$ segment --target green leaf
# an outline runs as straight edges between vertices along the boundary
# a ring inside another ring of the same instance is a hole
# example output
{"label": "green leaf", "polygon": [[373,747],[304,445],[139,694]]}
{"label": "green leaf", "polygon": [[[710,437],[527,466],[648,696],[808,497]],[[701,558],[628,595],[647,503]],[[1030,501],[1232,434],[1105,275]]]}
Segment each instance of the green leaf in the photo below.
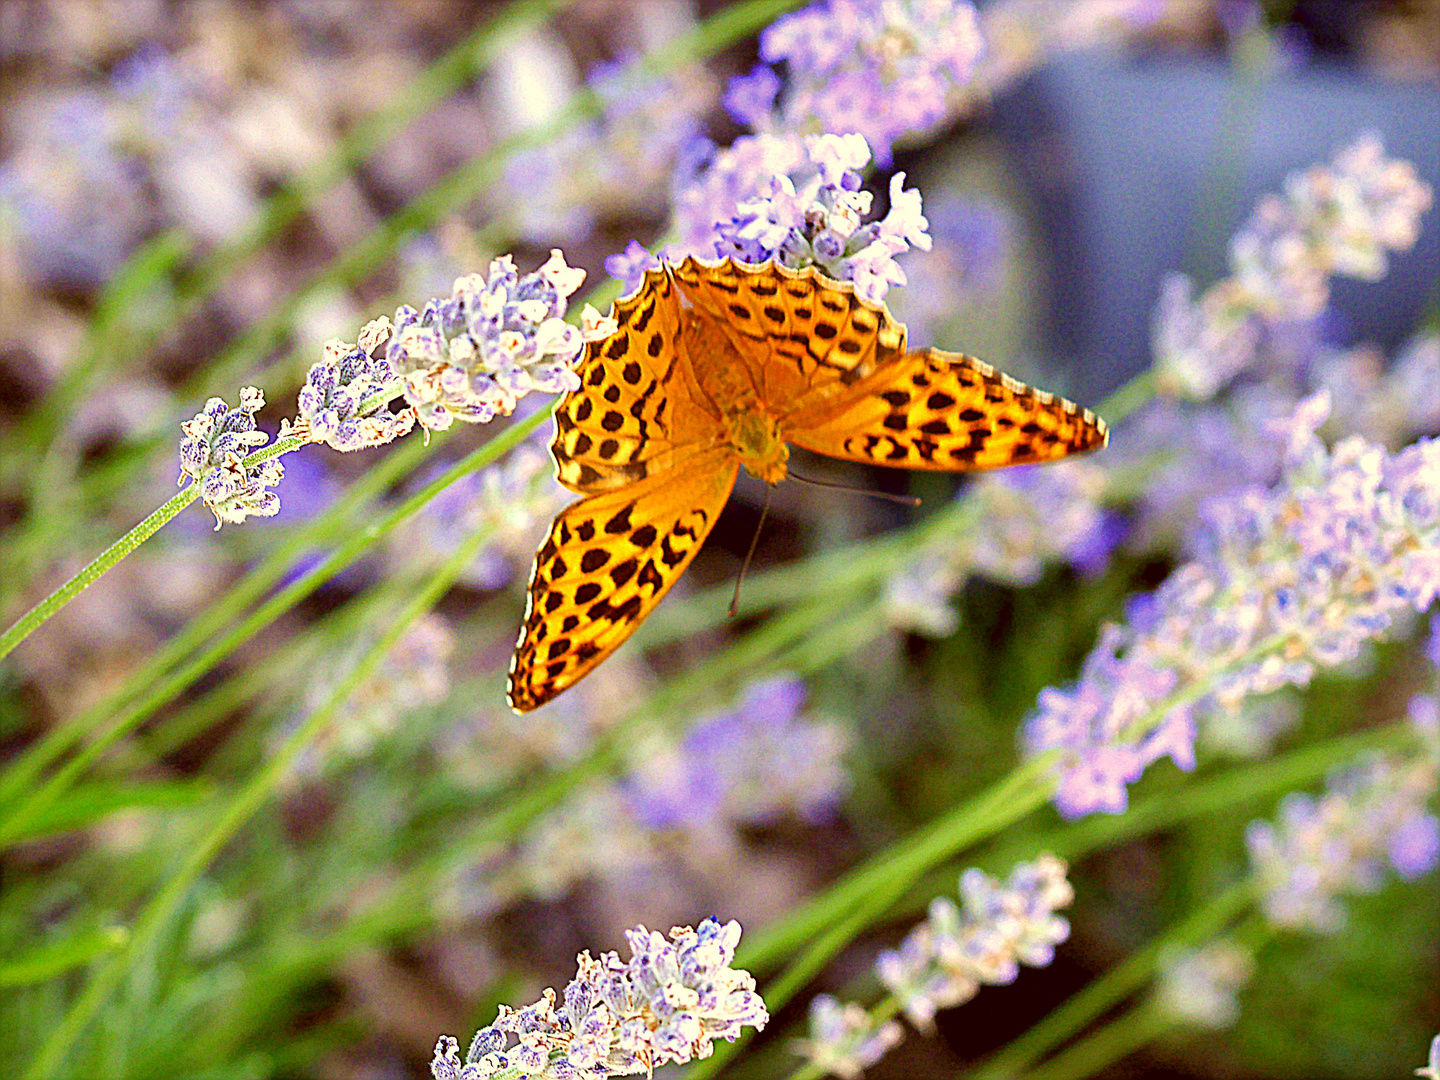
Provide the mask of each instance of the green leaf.
{"label": "green leaf", "polygon": [[112,952],[122,946],[128,938],[128,931],[122,926],[114,925],[95,930],[76,933],[57,941],[48,942],[15,959],[0,962],[0,988],[35,984],[47,981],[62,973],[84,965],[102,955]]}

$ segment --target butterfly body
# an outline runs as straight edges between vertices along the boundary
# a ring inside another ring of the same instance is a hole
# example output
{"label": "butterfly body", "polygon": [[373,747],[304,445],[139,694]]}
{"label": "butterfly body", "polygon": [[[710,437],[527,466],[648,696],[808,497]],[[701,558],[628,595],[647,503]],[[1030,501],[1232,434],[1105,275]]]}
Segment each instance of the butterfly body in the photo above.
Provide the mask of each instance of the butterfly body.
{"label": "butterfly body", "polygon": [[688,565],[713,526],[741,467],[771,485],[785,478],[789,443],[841,459],[915,469],[957,471],[1045,461],[1104,445],[1105,424],[1069,402],[1024,385],[969,357],[933,349],[906,352],[905,329],[887,311],[813,270],[794,271],[775,265],[687,260],[648,272],[640,290],[615,304],[616,331],[603,341],[591,343],[577,368],[582,384],[557,404],[552,451],[560,483],[584,497],[560,513],[535,560],[525,620],[511,667],[508,695],[513,709],[528,712],[578,681],[628,637]]}

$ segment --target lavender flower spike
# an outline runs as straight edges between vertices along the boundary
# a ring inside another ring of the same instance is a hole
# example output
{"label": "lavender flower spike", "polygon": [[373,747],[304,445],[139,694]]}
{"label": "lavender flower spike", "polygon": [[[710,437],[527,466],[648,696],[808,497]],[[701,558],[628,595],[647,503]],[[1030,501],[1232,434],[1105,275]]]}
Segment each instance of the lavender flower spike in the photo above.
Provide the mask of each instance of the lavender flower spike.
{"label": "lavender flower spike", "polygon": [[1440,821],[1426,809],[1440,782],[1440,734],[1432,696],[1412,703],[1412,719],[1421,743],[1422,752],[1406,757],[1376,755],[1332,777],[1320,798],[1294,792],[1281,803],[1279,822],[1254,821],[1245,834],[1253,870],[1259,883],[1265,915],[1276,926],[1327,933],[1343,928],[1347,915],[1339,899],[1343,894],[1373,892],[1385,882],[1387,867],[1407,881],[1419,877],[1440,865]]}
{"label": "lavender flower spike", "polygon": [[579,387],[573,366],[585,341],[605,336],[606,322],[588,304],[579,329],[564,321],[568,297],[580,286],[585,271],[567,266],[559,249],[553,249],[549,260],[536,271],[521,277],[509,256],[491,262],[488,277],[473,273],[456,280],[451,297],[431,300],[419,311],[406,305],[397,309],[384,360],[402,381],[404,396],[422,427],[444,431],[455,419],[482,424],[499,415],[509,415],[519,398],[533,390],[557,394]]}
{"label": "lavender flower spike", "polygon": [[1046,966],[1053,958],[1055,946],[1069,937],[1069,923],[1054,912],[1072,903],[1074,895],[1066,877],[1066,863],[1052,855],[1043,855],[1033,863],[1018,864],[1005,884],[976,869],[967,870],[960,880],[961,906],[942,896],[932,902],[928,919],[914,928],[897,950],[883,952],[876,962],[877,975],[899,1002],[910,1021],[922,1030],[931,1030],[936,1011],[971,999],[981,984],[1009,984],[1018,976],[1019,965]]}
{"label": "lavender flower spike", "polygon": [[627,933],[632,955],[627,962],[611,951],[593,959],[587,951],[578,956],[579,973],[564,991],[563,1003],[557,1010],[555,991],[547,989],[539,1002],[518,1011],[502,1006],[496,1022],[477,1033],[462,1063],[455,1038],[446,1036],[438,1041],[430,1069],[435,1080],[594,1080],[651,1073],[664,1063],[683,1063],[712,1054],[714,1038],[737,1039],[745,1025],[761,1029],[769,1018],[749,973],[729,967],[742,931],[738,923],[705,919],[698,928],[673,928],[668,937],[640,926]]}
{"label": "lavender flower spike", "polygon": [[296,431],[343,452],[387,443],[410,432],[417,417],[414,408],[398,413],[389,412],[386,392],[399,389],[394,370],[379,346],[391,336],[391,319],[383,316],[364,325],[356,345],[331,338],[324,346],[323,359],[311,367],[298,398]]}
{"label": "lavender flower spike", "polygon": [[1329,453],[1313,433],[1330,409],[1324,393],[1300,403],[1284,434],[1289,447],[1280,485],[1273,490],[1247,489],[1211,501],[1193,546],[1198,558],[1176,570],[1153,595],[1133,601],[1126,624],[1106,626],[1075,687],[1042,692],[1039,708],[1026,724],[1026,741],[1032,754],[1059,750],[1057,806],[1067,817],[1126,808],[1126,786],[1155,761],[1168,755],[1181,769],[1193,767],[1196,727],[1253,695],[1309,682],[1316,670],[1354,658],[1365,644],[1382,636],[1407,610],[1425,611],[1440,592],[1440,440],[1425,439],[1393,454],[1356,436],[1343,440]]}
{"label": "lavender flower spike", "polygon": [[[699,231],[713,244],[713,255],[758,263],[773,259],[792,270],[814,265],[836,280],[854,282],[858,295],[880,303],[891,285],[904,285],[906,277],[894,257],[915,248],[928,251],[932,245],[919,191],[904,188],[904,173],[896,173],[890,180],[890,210],[882,220],[864,221],[874,198],[864,187],[859,170],[870,162],[870,149],[861,135],[805,135],[801,157],[787,141],[763,138],[743,139],[713,160],[708,175],[697,179],[690,192],[676,196],[682,214],[698,212],[709,219]],[[762,154],[742,175],[733,175],[753,150]],[[706,196],[706,188],[725,180],[716,192]],[[697,230],[681,227],[682,236]]]}
{"label": "lavender flower spike", "polygon": [[903,1040],[903,1027],[893,1019],[878,1024],[865,1009],[853,1002],[842,1004],[831,995],[821,994],[812,999],[809,1009],[810,1039],[797,1041],[795,1051],[826,1072],[847,1080],[856,1080],[862,1073]]}
{"label": "lavender flower spike", "polygon": [[254,416],[264,405],[263,392],[251,386],[241,389],[239,407],[230,408],[221,397],[210,398],[201,412],[181,425],[185,436],[179,447],[182,486],[187,477],[200,485],[200,497],[215,515],[217,531],[224,522],[240,523],[250,516],[273,517],[281,508],[277,494],[269,490],[283,478],[283,465],[272,458],[250,466],[244,460],[251,452],[269,443],[269,435],[257,429]]}

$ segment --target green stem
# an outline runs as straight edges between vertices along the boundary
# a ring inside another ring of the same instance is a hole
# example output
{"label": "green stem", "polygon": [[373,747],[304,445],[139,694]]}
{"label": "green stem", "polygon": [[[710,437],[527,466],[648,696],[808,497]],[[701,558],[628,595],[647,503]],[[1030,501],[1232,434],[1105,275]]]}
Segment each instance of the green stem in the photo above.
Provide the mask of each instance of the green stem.
{"label": "green stem", "polygon": [[488,465],[527,437],[551,415],[548,404],[457,462],[372,525],[352,532],[349,538],[312,569],[280,591],[198,656],[167,678],[152,686],[144,697],[113,718],[109,725],[40,789],[34,792],[0,825],[0,847],[18,835],[36,814],[69,787],[105,750],[214,666],[218,661],[266,628],[270,623],[355,560],[371,546],[420,509],[449,484]]}
{"label": "green stem", "polygon": [[7,655],[26,638],[114,566],[134,551],[200,495],[198,485],[192,484],[158,508],[109,547],[63,585],[33,607],[0,636],[0,659]]}
{"label": "green stem", "polygon": [[401,611],[383,635],[370,647],[348,676],[336,685],[327,698],[294,732],[229,805],[162,890],[143,910],[128,941],[100,966],[25,1073],[24,1080],[40,1080],[53,1075],[123,977],[159,937],[199,877],[239,829],[267,802],[299,756],[334,719],[358,686],[375,673],[391,648],[417,618],[429,611],[488,540],[488,532],[481,530],[469,537]]}
{"label": "green stem", "polygon": [[1084,1039],[1046,1065],[1024,1075],[1024,1080],[1079,1080],[1096,1075],[1108,1066],[1123,1059],[1178,1026],[1179,1022],[1155,1002],[1150,1000]]}
{"label": "green stem", "polygon": [[1007,1046],[973,1075],[972,1080],[1013,1080],[1088,1025],[1152,982],[1164,957],[1174,949],[1194,947],[1216,936],[1254,903],[1254,882],[1246,879],[1221,892],[1174,927],[1096,979],[1017,1040]]}
{"label": "green stem", "polygon": [[133,701],[180,660],[266,592],[292,568],[300,554],[344,530],[349,531],[368,505],[416,465],[426,449],[418,438],[394,449],[346,490],[329,511],[290,531],[287,539],[221,597],[195,616],[180,632],[166,642],[132,674],[120,688],[67,723],[54,727],[17,759],[9,763],[0,779],[0,807],[12,802],[19,793],[32,787],[45,767],[96,726],[103,719]]}
{"label": "green stem", "polygon": [[[198,482],[192,482],[109,547],[61,587],[36,605],[0,636],[0,659],[7,655],[32,632],[60,611],[73,599],[140,546],[198,496],[200,487]],[[307,442],[297,436],[278,440],[246,457],[243,464],[248,467],[300,448]]]}

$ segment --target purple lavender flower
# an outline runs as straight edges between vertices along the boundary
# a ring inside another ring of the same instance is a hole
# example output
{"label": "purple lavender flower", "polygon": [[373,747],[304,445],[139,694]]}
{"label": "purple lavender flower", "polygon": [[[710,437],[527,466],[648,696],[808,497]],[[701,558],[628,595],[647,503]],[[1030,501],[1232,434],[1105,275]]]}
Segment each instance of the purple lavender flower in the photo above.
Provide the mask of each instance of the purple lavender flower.
{"label": "purple lavender flower", "polygon": [[1331,776],[1321,797],[1293,793],[1282,800],[1278,822],[1253,821],[1245,836],[1267,919],[1278,926],[1330,933],[1344,927],[1347,913],[1340,899],[1344,894],[1374,892],[1384,883],[1387,866],[1406,881],[1419,877],[1440,865],[1440,821],[1425,808],[1440,784],[1440,733],[1420,710],[1415,713],[1421,749],[1408,757],[1373,755],[1358,765]]}
{"label": "purple lavender flower", "polygon": [[584,271],[568,267],[558,248],[537,271],[521,277],[508,255],[491,262],[488,279],[476,273],[457,279],[451,298],[430,300],[420,311],[405,305],[396,311],[384,359],[392,371],[403,380],[403,392],[419,423],[430,430],[445,430],[456,418],[476,424],[512,412],[517,401],[532,389],[555,394],[579,387],[573,366],[584,341],[603,337],[612,327],[588,306],[580,329],[564,322],[567,300],[583,280]]}
{"label": "purple lavender flower", "polygon": [[1322,394],[1298,407],[1288,434],[1284,482],[1274,490],[1247,489],[1211,501],[1195,544],[1196,558],[1175,571],[1152,597],[1132,607],[1127,624],[1106,626],[1075,687],[1043,692],[1038,710],[1026,724],[1026,742],[1032,754],[1059,750],[1057,807],[1068,816],[1125,808],[1125,786],[1154,761],[1167,755],[1181,768],[1193,767],[1196,729],[1210,714],[1252,694],[1308,683],[1316,669],[1350,660],[1407,610],[1425,610],[1440,590],[1440,440],[1426,440],[1392,454],[1352,436],[1328,452],[1313,434],[1329,410]]}
{"label": "purple lavender flower", "polygon": [[270,489],[283,478],[283,465],[273,458],[248,466],[244,460],[251,452],[269,443],[269,435],[257,429],[254,416],[265,405],[262,391],[247,386],[240,391],[240,404],[232,409],[220,397],[211,398],[201,412],[181,425],[185,436],[180,445],[181,485],[188,478],[199,484],[202,501],[215,513],[217,531],[224,522],[239,523],[251,516],[269,517],[279,513],[279,497]]}
{"label": "purple lavender flower", "polygon": [[[715,154],[680,185],[675,194],[677,244],[666,249],[665,256],[731,256],[754,264],[773,259],[792,270],[814,265],[836,280],[853,282],[859,294],[875,302],[882,300],[891,285],[905,283],[905,276],[894,257],[914,247],[927,250],[932,246],[918,190],[904,188],[903,172],[890,178],[890,209],[883,220],[864,222],[873,201],[858,172],[870,159],[869,149],[861,135],[796,137],[750,136]],[[635,253],[627,248],[627,259],[611,269],[633,273]]]}
{"label": "purple lavender flower", "polygon": [[767,64],[785,64],[787,76],[783,96],[775,73],[762,65],[734,82],[726,95],[726,106],[738,121],[760,131],[793,132],[823,131],[860,133],[867,139],[882,167],[890,165],[893,144],[904,136],[932,131],[968,99],[964,92],[981,47],[974,7],[954,0],[828,0],[777,20],[760,35],[760,55]]}
{"label": "purple lavender flower", "polygon": [[976,869],[966,870],[960,881],[961,906],[942,896],[932,902],[928,918],[912,930],[898,949],[884,952],[876,961],[877,975],[899,1002],[910,1021],[923,1031],[932,1030],[936,1011],[970,1000],[982,984],[1008,984],[1018,976],[1020,965],[1045,966],[1053,959],[1055,946],[1069,937],[1069,923],[1054,912],[1072,903],[1074,893],[1066,878],[1066,863],[1052,855],[1043,855],[1033,863],[1018,864],[1005,884]]}
{"label": "purple lavender flower", "polygon": [[297,416],[310,438],[344,452],[387,443],[410,432],[417,418],[413,407],[395,415],[387,410],[389,392],[399,387],[389,360],[378,349],[391,333],[390,319],[382,318],[367,323],[360,331],[358,345],[332,339],[324,345],[324,359],[312,366],[298,397]]}
{"label": "purple lavender flower", "polygon": [[1272,361],[1285,361],[1284,335],[1320,315],[1328,301],[1331,277],[1338,274],[1374,281],[1384,276],[1388,252],[1409,250],[1417,239],[1419,217],[1431,203],[1431,191],[1408,162],[1386,157],[1378,137],[1369,134],[1338,153],[1330,167],[1319,166],[1287,176],[1283,195],[1265,195],[1230,244],[1231,275],[1193,301],[1189,279],[1173,274],[1164,284],[1154,322],[1153,341],[1162,392],[1205,399],[1255,362],[1262,343],[1269,343]]}
{"label": "purple lavender flower", "polygon": [[848,788],[848,778],[842,759],[849,743],[838,724],[802,717],[803,685],[794,677],[776,677],[751,685],[735,709],[700,720],[681,745],[668,752],[658,748],[635,765],[626,784],[634,812],[650,828],[701,828],[714,823],[765,823],[789,813],[812,821],[830,812]]}
{"label": "purple lavender flower", "polygon": [[632,956],[625,962],[613,951],[594,959],[587,951],[578,955],[578,975],[566,988],[558,1010],[554,990],[547,989],[539,1002],[517,1011],[501,1005],[497,1021],[477,1033],[463,1062],[453,1036],[439,1039],[430,1069],[436,1080],[479,1080],[488,1076],[512,1080],[591,1080],[651,1073],[659,1066],[710,1056],[715,1038],[735,1041],[745,1027],[763,1028],[769,1017],[750,974],[730,967],[742,931],[738,923],[705,919],[698,928],[673,928],[668,938],[641,925],[626,933]]}
{"label": "purple lavender flower", "polygon": [[632,239],[628,243],[623,253],[608,256],[604,262],[604,268],[611,277],[621,281],[623,295],[630,295],[642,284],[645,272],[660,265],[660,260],[639,242]]}

